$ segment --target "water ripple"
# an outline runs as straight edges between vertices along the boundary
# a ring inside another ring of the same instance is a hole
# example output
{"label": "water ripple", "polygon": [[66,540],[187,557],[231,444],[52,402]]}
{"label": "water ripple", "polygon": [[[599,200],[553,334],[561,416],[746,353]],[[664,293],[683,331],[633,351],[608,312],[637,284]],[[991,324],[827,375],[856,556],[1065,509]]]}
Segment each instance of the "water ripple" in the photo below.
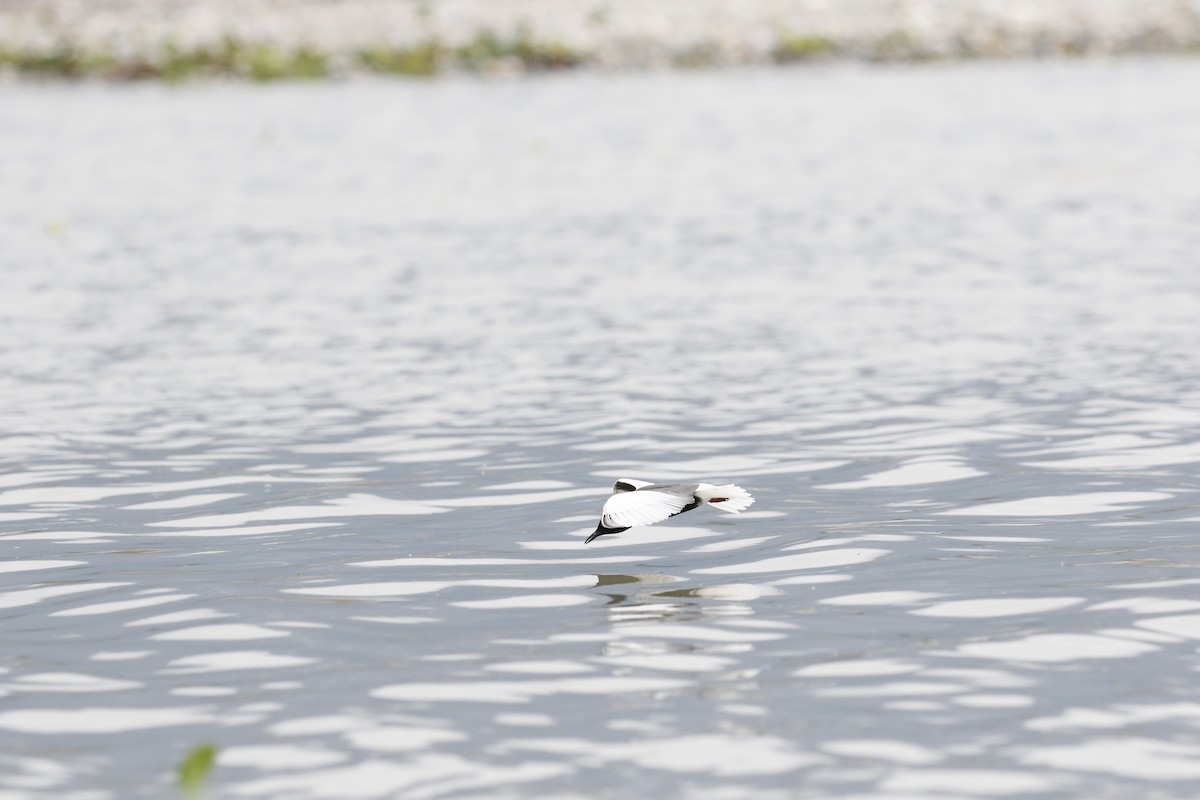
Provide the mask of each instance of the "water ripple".
{"label": "water ripple", "polygon": [[[0,83],[0,261],[0,576],[0,795],[22,800],[106,800],[168,796],[178,760],[201,741],[220,748],[211,795],[277,799],[663,796],[684,798],[1189,797],[1200,795],[1195,700],[1200,433],[1195,141],[1200,141],[1191,62],[1059,63],[551,78],[531,81],[353,82],[315,86],[51,87]],[[741,483],[757,498],[740,516],[708,509],[585,544],[615,477]]]}

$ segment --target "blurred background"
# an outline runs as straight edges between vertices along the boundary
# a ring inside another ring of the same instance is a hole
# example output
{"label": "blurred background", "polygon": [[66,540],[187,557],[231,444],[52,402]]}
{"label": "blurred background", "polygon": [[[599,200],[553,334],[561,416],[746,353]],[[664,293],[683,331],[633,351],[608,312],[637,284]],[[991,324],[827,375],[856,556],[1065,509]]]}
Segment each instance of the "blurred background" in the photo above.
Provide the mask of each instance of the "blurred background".
{"label": "blurred background", "polygon": [[1186,53],[1200,47],[1200,6],[1193,0],[848,0],[635,1],[623,0],[565,3],[548,0],[276,0],[248,3],[231,0],[7,0],[0,9],[0,67],[41,74],[181,79],[195,74],[242,75],[259,79],[318,77],[368,72],[426,75],[461,69],[490,73],[592,66],[611,70],[781,63],[838,57],[885,61],[904,60]]}

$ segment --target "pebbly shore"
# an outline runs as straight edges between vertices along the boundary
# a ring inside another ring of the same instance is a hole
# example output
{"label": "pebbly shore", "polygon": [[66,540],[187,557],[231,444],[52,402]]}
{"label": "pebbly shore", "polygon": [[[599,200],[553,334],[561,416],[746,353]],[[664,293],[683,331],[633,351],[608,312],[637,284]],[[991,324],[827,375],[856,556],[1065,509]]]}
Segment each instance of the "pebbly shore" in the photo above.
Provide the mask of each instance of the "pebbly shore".
{"label": "pebbly shore", "polygon": [[319,77],[366,72],[430,75],[455,70],[499,72],[588,66],[601,69],[646,69],[775,63],[828,59],[904,60],[1200,53],[1200,0],[597,0],[569,3],[556,0],[202,0],[10,0],[0,5],[0,69],[10,73],[123,78],[154,77],[181,79],[199,75],[232,75],[252,78]]}

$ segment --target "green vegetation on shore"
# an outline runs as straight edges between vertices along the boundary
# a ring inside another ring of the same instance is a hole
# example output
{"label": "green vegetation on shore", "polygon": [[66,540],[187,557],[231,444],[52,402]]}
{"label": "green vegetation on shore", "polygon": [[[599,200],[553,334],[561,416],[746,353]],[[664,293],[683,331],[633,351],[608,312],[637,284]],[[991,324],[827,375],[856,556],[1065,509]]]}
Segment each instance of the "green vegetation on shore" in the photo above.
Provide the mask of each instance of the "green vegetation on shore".
{"label": "green vegetation on shore", "polygon": [[96,77],[115,80],[161,79],[174,82],[199,77],[236,77],[261,81],[323,78],[330,74],[329,57],[310,47],[286,49],[267,44],[249,44],[227,37],[219,45],[185,50],[169,42],[162,45],[154,56],[119,57],[111,53],[82,50],[65,44],[44,52],[0,49],[0,67],[9,67],[22,74],[62,78]]}
{"label": "green vegetation on shore", "polygon": [[[425,40],[409,45],[380,45],[349,52],[328,53],[311,46],[289,47],[228,37],[213,45],[183,48],[170,41],[137,56],[80,48],[65,41],[51,48],[25,49],[0,46],[0,73],[64,79],[159,80],[178,82],[198,78],[232,78],[259,81],[318,79],[357,72],[418,77],[429,77],[455,71],[481,73],[561,70],[599,64],[597,54],[580,50],[559,41],[539,38],[524,24],[507,36],[483,29],[465,43],[449,46],[431,34]],[[1200,44],[1183,45],[1164,36],[1146,35],[1115,48],[1077,38],[1057,43],[1039,40],[1035,49],[1017,47],[1011,37],[999,31],[982,40],[961,39],[936,51],[907,31],[899,30],[870,41],[839,42],[827,37],[780,30],[772,47],[762,55],[732,54],[715,42],[700,42],[669,55],[668,62],[684,69],[752,61],[785,64],[842,58],[876,61],[912,61],[1024,56],[1084,56],[1096,53],[1200,53]]]}
{"label": "green vegetation on shore", "polygon": [[432,76],[457,69],[475,72],[491,72],[507,68],[532,71],[542,71],[573,68],[586,64],[591,55],[574,50],[563,43],[536,39],[527,29],[521,28],[512,38],[503,38],[490,31],[480,31],[466,44],[453,48],[445,46],[435,38],[410,47],[382,46],[360,50],[356,54],[357,65],[368,72],[423,77]]}
{"label": "green vegetation on shore", "polygon": [[436,38],[410,46],[379,46],[362,49],[350,55],[330,55],[311,47],[288,48],[266,43],[249,43],[227,36],[218,46],[183,49],[168,41],[151,56],[120,57],[108,52],[86,51],[64,43],[50,50],[16,50],[0,48],[0,69],[7,68],[24,75],[71,79],[89,77],[117,80],[159,79],[175,82],[196,78],[229,77],[262,81],[326,78],[336,72],[361,72],[426,77],[456,70],[485,73],[501,70],[545,71],[574,68],[591,61],[591,55],[571,48],[560,42],[537,39],[523,27],[512,37],[501,37],[486,29],[459,47],[445,47]]}
{"label": "green vegetation on shore", "polygon": [[838,49],[837,44],[832,40],[825,37],[785,33],[780,35],[772,52],[772,58],[777,63],[790,63],[810,60],[835,55]]}
{"label": "green vegetation on shore", "polygon": [[429,77],[440,73],[447,58],[447,50],[434,40],[408,48],[382,46],[361,50],[356,54],[358,63],[369,72],[410,76]]}

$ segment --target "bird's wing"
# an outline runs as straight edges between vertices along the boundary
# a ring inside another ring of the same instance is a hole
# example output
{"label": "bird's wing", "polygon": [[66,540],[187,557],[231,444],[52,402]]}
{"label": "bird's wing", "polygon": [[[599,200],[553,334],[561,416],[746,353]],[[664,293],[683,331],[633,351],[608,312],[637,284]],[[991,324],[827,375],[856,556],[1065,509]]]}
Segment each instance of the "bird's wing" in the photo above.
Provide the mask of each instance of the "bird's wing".
{"label": "bird's wing", "polygon": [[614,494],[604,504],[601,521],[604,526],[610,528],[624,528],[648,525],[664,520],[681,511],[694,498],[650,490],[642,489]]}

